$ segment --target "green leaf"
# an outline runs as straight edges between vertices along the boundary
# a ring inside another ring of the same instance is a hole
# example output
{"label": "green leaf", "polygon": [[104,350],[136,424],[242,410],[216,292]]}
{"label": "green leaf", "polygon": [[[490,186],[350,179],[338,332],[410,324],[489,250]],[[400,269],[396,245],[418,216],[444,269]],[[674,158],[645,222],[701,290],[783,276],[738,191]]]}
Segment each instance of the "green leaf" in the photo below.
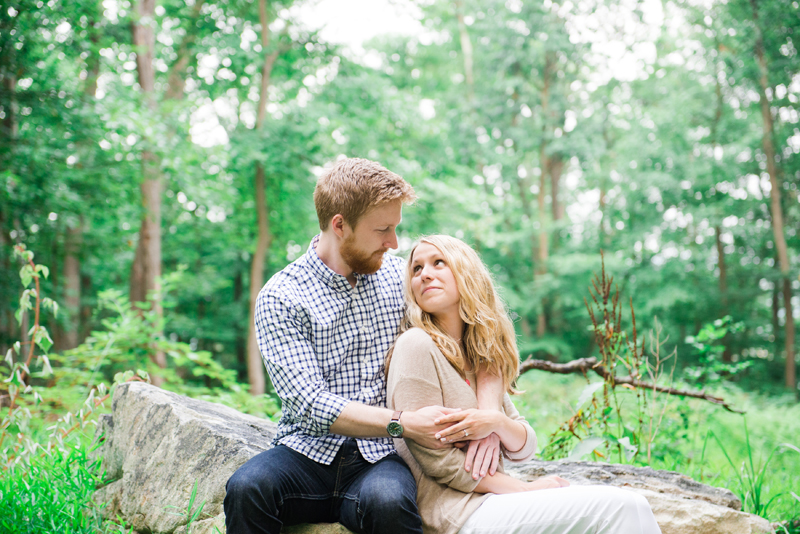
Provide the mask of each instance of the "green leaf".
{"label": "green leaf", "polygon": [[51,376],[54,374],[48,357],[45,355],[40,355],[40,359],[42,363],[43,370],[42,371],[43,376]]}
{"label": "green leaf", "polygon": [[49,274],[49,269],[47,266],[43,265],[36,265],[35,270],[36,272],[40,272],[43,274],[44,278],[48,278]]}
{"label": "green leaf", "polygon": [[52,346],[53,342],[46,328],[41,325],[34,336],[34,341],[46,354]]}
{"label": "green leaf", "polygon": [[604,382],[596,382],[586,386],[582,391],[577,402],[576,406],[576,410],[581,409],[586,403],[592,399],[596,391],[603,387]]}
{"label": "green leaf", "polygon": [[7,352],[6,356],[3,360],[8,363],[9,366],[13,365],[13,349],[9,348]]}
{"label": "green leaf", "polygon": [[50,298],[43,298],[42,301],[42,305],[46,308],[50,309],[53,313],[54,316],[57,316],[58,311],[59,307],[57,302]]}
{"label": "green leaf", "polygon": [[30,285],[33,279],[34,275],[34,271],[30,265],[24,265],[21,269],[19,275],[24,288]]}
{"label": "green leaf", "polygon": [[630,442],[630,437],[624,437],[616,441],[618,444],[622,446],[627,461],[631,461],[638,451],[638,448]]}
{"label": "green leaf", "polygon": [[597,447],[606,442],[606,438],[598,436],[592,436],[583,440],[577,444],[566,458],[569,461],[578,461],[588,454],[594,451]]}

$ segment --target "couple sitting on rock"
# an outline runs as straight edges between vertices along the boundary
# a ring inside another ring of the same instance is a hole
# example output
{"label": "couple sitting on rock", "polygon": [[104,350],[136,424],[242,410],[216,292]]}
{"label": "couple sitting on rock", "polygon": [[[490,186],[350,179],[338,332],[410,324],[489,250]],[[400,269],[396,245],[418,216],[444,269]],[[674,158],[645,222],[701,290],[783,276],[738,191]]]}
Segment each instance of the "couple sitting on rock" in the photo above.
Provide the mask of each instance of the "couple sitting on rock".
{"label": "couple sitting on rock", "polygon": [[263,359],[283,406],[274,448],[249,459],[228,481],[224,506],[228,534],[279,533],[284,524],[338,522],[355,533],[570,533],[648,534],[660,532],[647,501],[636,493],[607,486],[573,486],[556,475],[525,483],[504,473],[502,458],[524,462],[536,452],[536,435],[508,398],[519,371],[514,329],[485,265],[469,246],[449,236],[422,237],[405,262],[385,252],[398,247],[396,228],[400,224],[402,206],[416,198],[410,184],[373,161],[345,158],[324,174],[315,185],[314,200],[321,230],[304,255],[276,275],[262,289],[256,303],[257,338]]}

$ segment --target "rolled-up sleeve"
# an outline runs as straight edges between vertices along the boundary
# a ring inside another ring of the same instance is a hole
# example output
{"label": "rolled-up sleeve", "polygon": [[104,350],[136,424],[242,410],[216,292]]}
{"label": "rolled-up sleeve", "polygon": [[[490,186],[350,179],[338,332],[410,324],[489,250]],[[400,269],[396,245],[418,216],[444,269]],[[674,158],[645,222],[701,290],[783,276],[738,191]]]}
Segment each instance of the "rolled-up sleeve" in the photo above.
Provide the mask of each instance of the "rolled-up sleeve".
{"label": "rolled-up sleeve", "polygon": [[258,345],[265,365],[276,391],[282,402],[284,420],[299,431],[312,436],[322,436],[329,433],[330,428],[350,401],[329,391],[329,387],[320,370],[316,353],[311,342],[310,331],[297,307],[285,302],[281,297],[272,293],[265,287],[256,300],[255,321]]}
{"label": "rolled-up sleeve", "polygon": [[[438,374],[432,359],[433,342],[426,336],[414,335],[410,332],[399,339],[392,357],[387,388],[395,410],[410,411],[433,405],[443,405],[443,397],[441,383],[437,380]],[[424,473],[438,482],[465,493],[472,492],[481,480],[474,480],[471,474],[464,469],[465,453],[459,448],[428,449],[409,439],[404,439],[406,445]]]}

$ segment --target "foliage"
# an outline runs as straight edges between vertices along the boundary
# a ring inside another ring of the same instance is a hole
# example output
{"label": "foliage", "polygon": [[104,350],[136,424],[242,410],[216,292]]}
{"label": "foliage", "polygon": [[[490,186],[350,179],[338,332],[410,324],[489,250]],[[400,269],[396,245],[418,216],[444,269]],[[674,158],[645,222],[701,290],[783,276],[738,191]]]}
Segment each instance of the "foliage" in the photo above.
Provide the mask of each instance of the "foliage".
{"label": "foliage", "polygon": [[[722,411],[717,407],[698,399],[674,400],[667,405],[658,438],[653,445],[650,463],[636,462],[653,468],[680,472],[707,484],[730,489],[744,501],[747,487],[740,484],[740,477],[744,477],[743,462],[749,462],[748,447],[752,454],[755,474],[762,473],[761,498],[764,503],[776,496],[767,512],[771,521],[783,521],[792,533],[791,524],[800,518],[800,504],[791,496],[800,486],[800,457],[793,452],[775,452],[766,468],[764,461],[781,443],[800,444],[800,408],[787,397],[755,396],[728,382],[721,382],[717,391],[747,412],[749,437],[745,432],[742,415]],[[515,403],[541,436],[552,435],[564,420],[572,416],[585,380],[581,376],[528,372],[521,377],[518,386],[524,393],[515,399]],[[733,464],[727,458],[708,430],[719,437]],[[542,448],[549,448],[548,440],[542,439]],[[641,454],[636,459],[642,461],[645,455]]]}
{"label": "foliage", "polygon": [[699,365],[695,367],[688,367],[683,370],[688,382],[697,385],[713,385],[719,383],[723,378],[732,379],[754,364],[752,360],[743,361],[735,364],[723,361],[723,355],[726,349],[721,342],[730,334],[741,332],[744,328],[743,322],[733,324],[731,316],[726,316],[711,323],[704,325],[696,336],[689,336],[686,341],[695,348],[699,357]]}
{"label": "foliage", "polygon": [[[668,389],[672,381],[672,371],[665,375],[668,360],[672,359],[674,369],[676,355],[663,356],[662,351],[666,340],[662,338],[662,330],[656,319],[656,328],[650,332],[650,353],[645,351],[646,335],[639,342],[634,309],[631,301],[631,335],[622,326],[622,309],[618,287],[614,286],[613,277],[608,276],[603,262],[600,276],[595,275],[589,288],[591,303],[587,300],[586,305],[601,358],[594,367],[599,369],[604,381],[588,384],[582,391],[575,408],[575,414],[562,424],[550,439],[542,454],[547,459],[569,458],[577,461],[589,453],[595,458],[610,459],[609,452],[613,447],[618,452],[616,460],[621,463],[635,461],[642,450],[647,458],[637,460],[648,464],[669,402],[659,388]],[[619,383],[618,367],[622,369],[629,383]],[[599,452],[600,445],[605,445],[606,454]],[[597,392],[602,389],[602,395],[597,399]]]}
{"label": "foliage", "polygon": [[[229,405],[265,416],[272,416],[278,409],[275,399],[267,396],[252,397],[235,380],[235,372],[224,369],[205,352],[192,351],[190,345],[162,338],[161,318],[146,306],[133,306],[119,292],[109,291],[100,296],[104,330],[95,332],[79,347],[48,358],[49,343],[46,329],[39,324],[40,310],[48,302],[47,309],[58,310],[58,305],[42,296],[40,282],[48,273],[47,266],[33,264],[33,253],[20,244],[16,253],[24,263],[20,275],[24,290],[21,299],[21,309],[35,311],[35,319],[29,334],[34,341],[24,351],[22,342],[9,351],[6,360],[8,377],[3,383],[7,387],[6,408],[0,420],[0,456],[4,473],[0,481],[0,531],[15,533],[63,530],[71,532],[116,532],[125,528],[112,522],[101,524],[100,507],[92,501],[92,494],[102,479],[90,432],[96,422],[95,416],[110,396],[106,382],[112,375],[114,384],[135,380],[149,381],[149,373],[142,368],[154,370],[166,378],[165,386],[181,393],[227,401]],[[155,350],[164,350],[173,365],[163,370],[152,365],[150,355]],[[186,519],[196,520],[203,506],[194,509],[194,491]],[[178,277],[168,277],[163,287],[168,291]],[[41,372],[30,372],[35,361],[43,368]],[[204,385],[191,384],[192,379],[202,381]]]}
{"label": "foliage", "polygon": [[[779,0],[662,3],[654,13],[639,4],[591,0],[574,4],[509,0],[417,1],[423,32],[374,38],[360,55],[328,41],[301,19],[305,1],[268,1],[271,44],[262,50],[257,2],[163,0],[153,16],[156,106],[147,106],[135,72],[138,50],[130,38],[137,2],[8,2],[0,12],[0,356],[12,351],[0,369],[10,380],[0,385],[2,404],[11,406],[1,431],[23,437],[18,452],[43,447],[59,435],[38,432],[49,425],[65,431],[90,419],[114,378],[162,376],[171,390],[220,402],[266,417],[276,417],[280,406],[273,396],[250,397],[245,382],[250,274],[256,231],[253,166],[263,165],[271,240],[263,274],[268,277],[301,255],[318,229],[311,200],[315,181],[325,165],[343,155],[374,158],[411,181],[421,200],[404,212],[400,254],[422,233],[445,233],[463,238],[481,252],[516,317],[521,355],[562,361],[599,354],[608,368],[657,384],[769,398],[791,412],[797,392],[784,396],[785,331],[799,318],[787,309],[799,291],[800,63],[795,35],[800,23],[798,3]],[[695,432],[724,416],[698,403],[639,388],[611,387],[608,379],[587,389],[582,404],[570,397],[569,412],[553,398],[537,403],[540,410],[570,423],[552,438],[547,454],[564,457],[588,436],[604,440],[591,448],[610,459],[678,469],[702,478],[709,472],[694,471],[705,438]],[[144,156],[155,154],[163,183],[161,249],[165,279],[163,318],[126,297],[143,209],[140,188]],[[638,337],[609,315],[587,330],[583,282],[600,269],[599,250],[637,318]],[[769,84],[766,93],[790,265],[788,296],[777,263],[760,94],[762,74]],[[262,129],[255,130],[263,60],[276,51]],[[773,436],[771,427],[750,419],[755,451],[800,438]],[[52,271],[18,264],[13,247],[24,241]],[[0,442],[6,460],[21,461],[5,433]],[[161,349],[169,356],[166,369],[154,367],[151,356]],[[712,482],[738,485],[717,464]],[[21,273],[30,283],[20,304],[16,282]],[[763,72],[755,50],[759,31],[765,44]],[[781,517],[792,516],[787,504],[780,502]]]}
{"label": "foliage", "polygon": [[24,469],[17,469],[5,473],[0,479],[0,533],[15,534],[47,532],[97,533],[101,525],[101,508],[93,503],[92,496],[96,486],[100,481],[97,472],[97,460],[90,460],[86,446],[71,446],[67,448],[56,448],[43,455],[33,457]]}
{"label": "foliage", "polygon": [[743,505],[742,510],[769,519],[769,510],[775,500],[784,497],[794,497],[791,492],[774,494],[768,499],[765,493],[765,482],[770,462],[775,455],[786,452],[793,452],[800,455],[800,448],[787,443],[778,444],[768,455],[766,460],[760,465],[754,463],[753,453],[747,428],[746,419],[743,419],[747,457],[741,463],[741,467],[737,468],[727,451],[721,439],[712,431],[708,431],[714,438],[737,476]]}

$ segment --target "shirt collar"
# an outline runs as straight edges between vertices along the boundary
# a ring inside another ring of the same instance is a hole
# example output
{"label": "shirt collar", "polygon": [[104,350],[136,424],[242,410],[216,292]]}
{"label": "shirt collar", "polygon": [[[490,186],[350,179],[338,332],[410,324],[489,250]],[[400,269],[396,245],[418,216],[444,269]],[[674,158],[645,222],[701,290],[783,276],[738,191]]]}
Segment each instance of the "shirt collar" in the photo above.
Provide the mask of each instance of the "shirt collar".
{"label": "shirt collar", "polygon": [[[333,271],[319,257],[315,248],[321,235],[317,234],[312,240],[305,256],[307,264],[311,272],[321,281],[333,289],[342,292],[350,292],[354,289],[350,284],[346,277]],[[356,278],[356,287],[363,283],[362,280],[365,280],[367,275],[354,273]]]}

